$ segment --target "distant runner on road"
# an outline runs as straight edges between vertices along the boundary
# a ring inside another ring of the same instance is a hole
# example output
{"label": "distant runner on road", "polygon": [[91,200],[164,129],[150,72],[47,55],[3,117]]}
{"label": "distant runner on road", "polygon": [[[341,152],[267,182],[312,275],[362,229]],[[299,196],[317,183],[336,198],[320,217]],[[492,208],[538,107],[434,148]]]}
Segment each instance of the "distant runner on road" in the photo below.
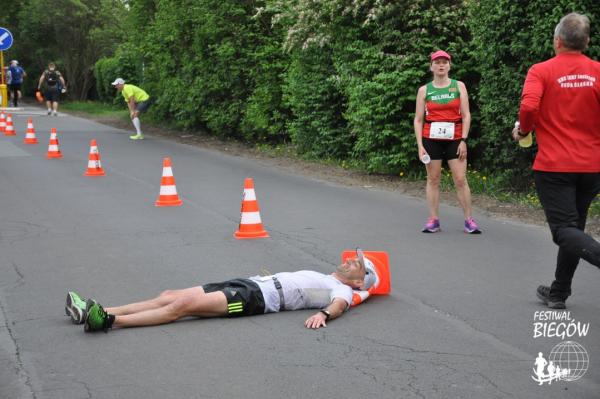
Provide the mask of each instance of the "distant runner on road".
{"label": "distant runner on road", "polygon": [[65,81],[61,73],[57,69],[55,64],[51,62],[48,64],[48,68],[44,71],[40,77],[38,84],[38,90],[41,90],[43,84],[45,85],[44,96],[47,107],[47,115],[51,115],[58,116],[58,108],[60,95],[66,91],[66,86]]}
{"label": "distant runner on road", "polygon": [[21,88],[23,83],[23,79],[28,76],[27,75],[23,68],[19,64],[18,60],[11,60],[7,75],[9,91],[12,97],[14,107],[18,107],[18,100],[22,98]]}
{"label": "distant runner on road", "polygon": [[157,297],[144,301],[106,309],[93,299],[84,300],[74,292],[69,292],[66,301],[65,310],[75,324],[83,324],[86,332],[107,330],[114,327],[133,327],[159,325],[172,322],[184,317],[200,317],[198,318],[248,316],[287,310],[321,309],[304,322],[306,328],[316,329],[326,326],[327,321],[340,317],[352,305],[353,289],[368,290],[377,279],[375,270],[370,262],[365,262],[363,251],[357,249],[357,256],[346,260],[332,273],[328,275],[308,270],[279,273],[267,276],[254,276],[246,279],[240,278],[217,283],[212,283],[185,289],[164,291]]}
{"label": "distant runner on road", "polygon": [[600,191],[600,63],[592,60],[582,53],[587,47],[590,40],[590,24],[588,16],[572,13],[563,17],[555,28],[553,44],[556,56],[547,61],[533,65],[528,72],[523,89],[519,117],[520,127],[515,127],[512,133],[515,140],[522,140],[534,129],[538,145],[538,150],[533,166],[536,188],[552,234],[553,240],[559,247],[554,281],[550,286],[540,285],[537,289],[537,295],[549,308],[564,309],[566,300],[571,294],[571,283],[580,258],[600,268],[600,243],[584,232],[589,207]]}

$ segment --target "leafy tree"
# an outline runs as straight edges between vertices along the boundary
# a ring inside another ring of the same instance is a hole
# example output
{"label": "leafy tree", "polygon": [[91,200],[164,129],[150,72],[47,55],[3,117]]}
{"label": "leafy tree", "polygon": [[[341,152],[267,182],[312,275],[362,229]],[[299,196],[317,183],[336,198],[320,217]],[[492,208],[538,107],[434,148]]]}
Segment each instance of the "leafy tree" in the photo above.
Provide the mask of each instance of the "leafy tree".
{"label": "leafy tree", "polygon": [[119,0],[27,0],[23,4],[18,15],[20,52],[25,55],[29,64],[30,77],[34,70],[43,71],[48,62],[56,62],[68,82],[69,94],[74,99],[87,99],[94,84],[92,67],[100,57],[113,51],[114,43],[120,41],[124,33],[119,23],[125,11],[124,3]]}

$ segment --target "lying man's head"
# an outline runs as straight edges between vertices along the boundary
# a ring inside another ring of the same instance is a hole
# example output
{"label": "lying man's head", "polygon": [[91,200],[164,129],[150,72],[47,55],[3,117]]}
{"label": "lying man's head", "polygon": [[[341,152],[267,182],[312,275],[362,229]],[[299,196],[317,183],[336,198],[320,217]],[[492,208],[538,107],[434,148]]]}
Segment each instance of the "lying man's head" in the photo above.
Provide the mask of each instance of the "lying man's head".
{"label": "lying man's head", "polygon": [[358,258],[347,258],[342,264],[338,266],[335,272],[338,279],[342,282],[356,289],[360,288],[364,283],[364,279],[366,272],[364,265],[360,262]]}
{"label": "lying man's head", "polygon": [[375,272],[372,262],[365,257],[362,250],[357,249],[357,256],[352,258],[347,258],[341,265],[337,267],[335,274],[339,280],[355,289],[367,290],[375,283],[377,278]]}

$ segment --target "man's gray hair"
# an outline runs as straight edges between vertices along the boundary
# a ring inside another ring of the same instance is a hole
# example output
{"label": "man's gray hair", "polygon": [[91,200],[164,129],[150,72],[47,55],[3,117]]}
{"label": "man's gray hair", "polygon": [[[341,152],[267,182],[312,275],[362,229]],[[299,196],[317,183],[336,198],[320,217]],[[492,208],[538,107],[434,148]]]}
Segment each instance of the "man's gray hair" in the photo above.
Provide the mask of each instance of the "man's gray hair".
{"label": "man's gray hair", "polygon": [[572,50],[582,51],[585,50],[588,44],[588,40],[590,35],[590,23],[589,18],[585,15],[577,13],[571,13],[564,16],[556,26],[554,34],[554,39],[559,38],[562,42],[564,46]]}

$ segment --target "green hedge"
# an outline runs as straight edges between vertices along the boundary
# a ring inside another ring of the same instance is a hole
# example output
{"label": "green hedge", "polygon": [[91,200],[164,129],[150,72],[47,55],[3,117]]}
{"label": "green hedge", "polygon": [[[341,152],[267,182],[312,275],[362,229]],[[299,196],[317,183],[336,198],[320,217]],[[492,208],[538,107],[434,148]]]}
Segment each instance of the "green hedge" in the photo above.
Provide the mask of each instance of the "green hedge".
{"label": "green hedge", "polygon": [[100,100],[108,103],[123,102],[122,98],[111,84],[118,76],[131,83],[139,86],[143,86],[144,80],[143,78],[141,57],[135,49],[130,46],[127,47],[123,46],[117,51],[115,56],[106,58],[102,58],[95,63],[94,70],[94,75],[96,82],[96,91]]}
{"label": "green hedge", "polygon": [[600,10],[600,1],[530,1],[525,3],[513,1],[502,0],[474,2],[471,8],[471,19],[480,22],[471,26],[474,64],[481,76],[477,100],[482,132],[479,145],[484,149],[476,164],[481,168],[503,172],[507,177],[507,183],[514,187],[523,188],[530,183],[530,166],[533,156],[532,150],[518,148],[508,134],[517,118],[522,87],[527,71],[532,64],[545,60],[553,56],[552,40],[554,29],[561,17],[572,11],[584,13],[590,18],[592,26],[592,42],[587,54],[596,60],[600,54],[598,29]]}
{"label": "green hedge", "polygon": [[203,129],[214,135],[261,143],[292,142],[300,154],[355,163],[374,173],[421,173],[423,168],[417,159],[412,123],[417,89],[431,79],[428,54],[441,47],[454,55],[451,76],[464,82],[469,92],[473,119],[470,144],[470,164],[483,171],[492,171],[512,187],[527,187],[530,182],[529,166],[536,150],[519,149],[508,135],[517,116],[521,87],[529,67],[552,56],[552,33],[560,17],[571,11],[583,12],[591,18],[593,39],[588,54],[596,59],[600,55],[597,28],[600,3],[596,1],[438,0],[357,1],[327,0],[321,2],[276,0],[132,0],[126,20],[131,33],[113,57],[98,60],[95,70],[99,95],[105,101],[113,101],[114,93],[109,83],[117,75],[140,84],[159,100],[153,110],[156,117],[187,129]]}

